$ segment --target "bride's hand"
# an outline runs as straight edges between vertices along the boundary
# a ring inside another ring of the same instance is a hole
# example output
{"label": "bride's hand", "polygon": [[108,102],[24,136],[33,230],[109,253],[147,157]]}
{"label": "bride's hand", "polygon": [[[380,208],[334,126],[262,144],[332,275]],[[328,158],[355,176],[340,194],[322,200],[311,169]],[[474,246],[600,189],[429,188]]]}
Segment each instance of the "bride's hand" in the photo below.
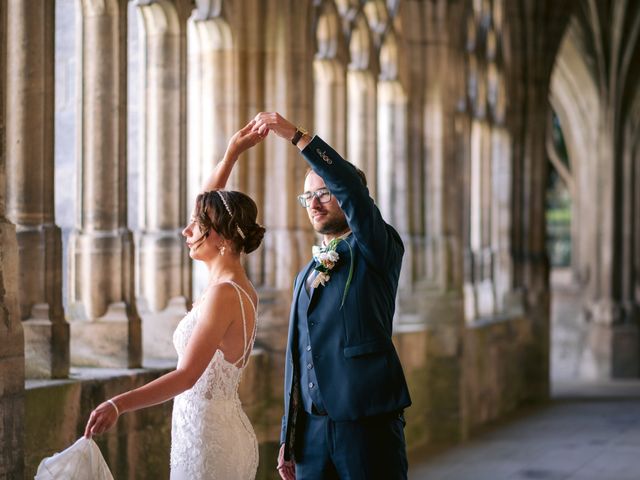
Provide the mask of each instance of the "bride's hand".
{"label": "bride's hand", "polygon": [[263,132],[254,131],[252,130],[255,124],[255,120],[251,120],[247,125],[233,135],[230,139],[227,148],[227,154],[234,158],[236,158],[244,152],[262,141],[268,134],[268,130]]}
{"label": "bride's hand", "polygon": [[85,429],[84,436],[87,438],[91,438],[91,436],[101,434],[113,427],[117,421],[119,416],[118,413],[113,405],[105,401],[102,403],[95,409],[91,413]]}

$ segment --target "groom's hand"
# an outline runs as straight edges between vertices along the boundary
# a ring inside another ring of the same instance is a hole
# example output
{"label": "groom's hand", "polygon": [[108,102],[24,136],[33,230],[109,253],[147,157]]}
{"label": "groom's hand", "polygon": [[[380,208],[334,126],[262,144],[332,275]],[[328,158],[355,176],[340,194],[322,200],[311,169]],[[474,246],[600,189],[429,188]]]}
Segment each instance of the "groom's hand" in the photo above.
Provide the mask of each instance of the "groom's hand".
{"label": "groom's hand", "polygon": [[280,476],[283,480],[296,480],[295,469],[295,463],[292,461],[286,461],[284,458],[285,444],[282,444],[279,452],[277,469]]}
{"label": "groom's hand", "polygon": [[276,112],[260,112],[254,119],[253,130],[261,134],[269,131],[273,131],[278,136],[286,140],[291,141],[296,132],[296,126]]}

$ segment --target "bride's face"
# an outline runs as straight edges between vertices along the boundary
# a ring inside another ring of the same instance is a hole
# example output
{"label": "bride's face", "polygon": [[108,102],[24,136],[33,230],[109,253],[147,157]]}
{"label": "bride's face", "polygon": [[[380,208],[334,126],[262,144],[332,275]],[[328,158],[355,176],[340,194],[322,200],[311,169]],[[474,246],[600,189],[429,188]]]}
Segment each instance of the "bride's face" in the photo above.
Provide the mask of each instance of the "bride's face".
{"label": "bride's face", "polygon": [[212,228],[207,234],[203,233],[199,224],[196,220],[194,215],[192,215],[187,226],[183,229],[182,234],[185,238],[185,242],[189,250],[190,257],[195,260],[206,261],[211,259],[220,253],[219,247],[223,245],[223,239]]}

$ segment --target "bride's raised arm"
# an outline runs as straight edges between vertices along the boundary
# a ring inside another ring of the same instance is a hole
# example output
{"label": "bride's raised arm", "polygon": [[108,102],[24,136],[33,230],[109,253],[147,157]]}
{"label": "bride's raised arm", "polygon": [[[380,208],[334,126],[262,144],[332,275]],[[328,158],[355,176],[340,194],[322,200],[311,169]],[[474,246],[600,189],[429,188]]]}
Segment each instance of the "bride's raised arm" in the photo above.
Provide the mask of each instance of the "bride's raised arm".
{"label": "bride's raised arm", "polygon": [[263,140],[268,135],[268,130],[262,133],[251,131],[255,123],[254,119],[244,127],[233,135],[229,141],[226,151],[223,158],[216,166],[204,183],[200,192],[215,190],[224,189],[233,168],[238,158],[242,153],[251,148]]}
{"label": "bride's raised arm", "polygon": [[[218,311],[228,311],[228,305],[237,299],[235,290],[231,286],[223,285],[212,288],[209,296],[203,301],[202,314],[204,319],[218,319],[214,321],[201,321],[193,333],[183,360],[176,369],[139,388],[118,395],[102,403],[92,411],[85,428],[85,436],[90,437],[95,434],[100,434],[112,427],[116,422],[121,413],[151,406],[171,399],[193,386],[211,360],[229,325],[230,316],[214,314]],[[223,160],[219,162],[204,184],[202,191],[208,191],[224,189],[234,165],[240,155],[264,139],[269,131],[261,133],[250,131],[256,122],[252,121],[231,137]]]}

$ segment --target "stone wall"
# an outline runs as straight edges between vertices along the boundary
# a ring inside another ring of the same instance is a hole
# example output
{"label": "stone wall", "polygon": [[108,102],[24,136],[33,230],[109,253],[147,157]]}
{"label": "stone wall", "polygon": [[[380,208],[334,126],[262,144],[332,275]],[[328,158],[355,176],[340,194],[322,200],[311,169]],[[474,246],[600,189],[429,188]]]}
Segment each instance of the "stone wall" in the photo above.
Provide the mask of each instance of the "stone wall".
{"label": "stone wall", "polygon": [[[440,337],[425,328],[407,329],[396,334],[394,338],[408,381],[413,403],[405,414],[407,421],[405,432],[409,454],[455,442],[482,426],[514,410],[531,395],[525,378],[520,374],[528,368],[528,347],[532,340],[530,324],[525,318],[500,319],[465,331],[465,353],[463,363],[454,363],[432,352],[439,349]],[[81,436],[90,411],[100,402],[125,390],[141,386],[165,372],[163,368],[133,370],[73,369],[70,380],[29,381],[26,395],[26,478],[32,478],[41,459],[67,447]],[[124,415],[114,429],[96,440],[115,478],[122,479],[147,478],[168,478],[169,463],[171,402],[158,406]],[[275,468],[282,411],[282,374],[279,355],[256,350],[243,377],[240,393],[244,408],[250,418],[259,440],[260,456],[258,479],[278,479]],[[447,390],[443,385],[459,377],[459,372],[451,372],[452,365],[460,365],[465,380],[460,403],[437,397]],[[459,361],[463,357],[461,351],[456,356]]]}

